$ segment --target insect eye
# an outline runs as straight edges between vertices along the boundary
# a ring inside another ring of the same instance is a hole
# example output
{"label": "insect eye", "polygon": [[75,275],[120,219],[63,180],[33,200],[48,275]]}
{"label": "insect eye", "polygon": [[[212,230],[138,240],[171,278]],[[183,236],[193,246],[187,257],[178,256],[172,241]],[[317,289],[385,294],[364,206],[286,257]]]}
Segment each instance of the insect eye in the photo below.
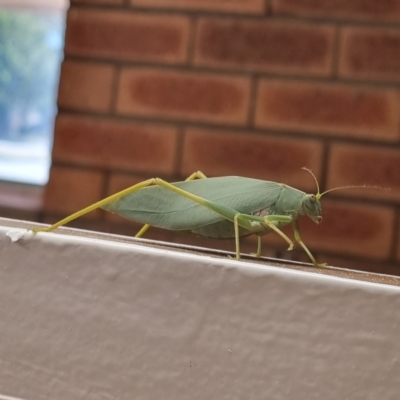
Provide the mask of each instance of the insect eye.
{"label": "insect eye", "polygon": [[310,195],[310,199],[313,201],[317,200],[316,199],[315,195]]}

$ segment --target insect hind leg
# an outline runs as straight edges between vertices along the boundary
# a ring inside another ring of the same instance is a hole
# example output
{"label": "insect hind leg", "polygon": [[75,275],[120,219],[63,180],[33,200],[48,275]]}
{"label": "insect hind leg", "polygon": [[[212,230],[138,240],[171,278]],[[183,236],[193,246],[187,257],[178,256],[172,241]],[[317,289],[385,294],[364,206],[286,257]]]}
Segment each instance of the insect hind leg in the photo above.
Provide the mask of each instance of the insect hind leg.
{"label": "insect hind leg", "polygon": [[[184,195],[188,194],[188,193],[175,187],[167,182],[159,178],[152,178],[134,185],[101,200],[85,208],[74,213],[50,226],[43,228],[38,228],[32,229],[32,233],[45,232],[50,232],[94,210],[116,201],[122,197],[139,190],[149,186],[156,185],[163,186]],[[202,172],[198,171],[190,176],[191,180],[196,179],[203,179],[207,177]],[[205,200],[197,196],[192,196],[195,201],[203,203]],[[142,228],[142,234],[146,231]]]}
{"label": "insect hind leg", "polygon": [[[189,177],[184,180],[187,181],[191,181],[197,179],[207,179],[207,176],[203,173],[201,171],[197,171],[197,172],[192,173]],[[139,238],[143,236],[148,230],[151,226],[152,225],[146,224],[145,224],[134,237]]]}
{"label": "insect hind leg", "polygon": [[81,210],[74,213],[52,225],[48,227],[44,228],[33,229],[32,231],[33,233],[44,232],[49,232],[54,230],[96,209],[104,206],[113,202],[126,195],[141,189],[145,187],[157,184],[157,178],[153,178],[134,185],[115,194],[107,197]]}

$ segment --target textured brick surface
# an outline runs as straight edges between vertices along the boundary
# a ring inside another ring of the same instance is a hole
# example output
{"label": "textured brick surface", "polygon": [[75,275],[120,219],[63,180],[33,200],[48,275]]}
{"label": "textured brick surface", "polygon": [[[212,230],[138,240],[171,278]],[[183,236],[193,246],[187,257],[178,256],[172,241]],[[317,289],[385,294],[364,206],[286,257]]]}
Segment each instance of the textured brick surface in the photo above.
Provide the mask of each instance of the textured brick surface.
{"label": "textured brick surface", "polygon": [[375,186],[379,186],[392,189],[390,190],[377,190],[355,189],[344,192],[338,192],[338,194],[349,196],[358,196],[396,200],[400,201],[400,152],[396,149],[390,149],[383,147],[368,147],[360,145],[345,145],[337,144],[332,147],[330,158],[328,179],[328,188],[330,188],[347,185],[361,185],[365,184]]}
{"label": "textured brick surface", "polygon": [[305,217],[300,220],[300,227],[304,233],[302,237],[307,246],[314,249],[363,257],[379,258],[382,259],[389,257],[391,247],[394,216],[394,211],[390,208],[342,202],[334,202],[331,200],[322,198],[322,208],[323,220],[321,224],[315,225],[309,218]]}
{"label": "textured brick surface", "polygon": [[114,194],[131,186],[146,180],[146,178],[141,177],[138,175],[130,175],[117,173],[113,173],[110,177],[107,187],[107,197]]}
{"label": "textured brick surface", "polygon": [[117,168],[129,170],[144,171],[162,173],[172,173],[174,166],[177,134],[175,128],[148,124],[141,124],[130,122],[123,122],[101,118],[82,117],[62,114],[57,117],[53,153],[53,159],[57,161],[66,162],[109,168]]}
{"label": "textured brick surface", "polygon": [[[50,179],[46,189],[44,201],[44,209],[48,212],[64,214],[69,214],[77,211],[101,199],[103,184],[103,175],[99,172],[87,170],[70,168],[66,167],[53,166],[51,170]],[[96,216],[96,212],[88,215],[88,217],[92,217]]]}
{"label": "textured brick surface", "polygon": [[320,134],[342,135],[377,140],[398,140],[398,135],[400,116],[400,101],[399,93],[394,90],[382,90],[368,89],[361,87],[350,87],[342,85],[301,83],[282,81],[262,80],[259,87],[255,120],[257,126],[272,128],[288,129],[298,131],[308,131]]}
{"label": "textured brick surface", "polygon": [[231,13],[241,13],[262,14],[265,9],[265,0],[245,0],[247,1],[239,0],[195,0],[197,1],[189,0],[130,0],[131,5],[143,7],[166,8],[190,10],[209,11],[215,12],[224,11]]}
{"label": "textured brick surface", "polygon": [[76,55],[106,57],[127,60],[144,60],[174,62],[182,62],[186,59],[189,24],[188,18],[175,16],[136,14],[119,11],[73,8],[68,14],[68,27],[66,35],[66,53]]}
{"label": "textured brick surface", "polygon": [[248,111],[250,82],[247,78],[191,73],[182,73],[170,71],[132,68],[123,70],[120,77],[117,107],[117,112],[125,114],[155,116],[173,118],[242,124],[246,122]]}
{"label": "textured brick surface", "polygon": [[[312,168],[324,190],[337,186],[369,184],[390,187],[392,191],[355,189],[334,192],[322,198],[324,221],[319,227],[307,219],[301,221],[305,240],[320,260],[349,260],[347,267],[363,265],[371,270],[395,273],[400,266],[400,234],[399,230],[400,175],[400,0],[74,0],[68,13],[66,39],[66,60],[63,65],[59,90],[59,107],[53,153],[54,165],[46,202],[54,207],[43,213],[44,220],[66,215],[131,184],[154,176],[183,178],[200,169],[210,176],[239,175],[285,183],[310,193],[317,191],[312,177],[300,167]],[[140,225],[98,211],[75,225],[133,234]],[[148,236],[232,250],[235,246],[231,242],[207,241],[152,229]],[[264,254],[285,254],[283,241],[276,235],[266,235]],[[254,251],[254,239],[250,238],[242,249]],[[293,258],[306,256],[301,250],[287,254]]]}
{"label": "textured brick surface", "polygon": [[348,28],[343,30],[341,37],[342,49],[340,59],[340,68],[339,72],[341,76],[359,79],[367,78],[365,79],[395,80],[400,81],[400,30],[394,29],[389,30],[354,28]]}
{"label": "textured brick surface", "polygon": [[309,16],[311,17],[315,16],[333,18],[376,19],[391,20],[400,21],[400,2],[397,0],[271,0],[273,13],[281,13],[293,15]]}
{"label": "textured brick surface", "polygon": [[79,109],[91,111],[106,112],[110,109],[112,90],[112,86],[114,75],[114,70],[112,66],[106,64],[71,61],[65,61],[62,65],[59,88],[58,101],[59,106],[74,109]]}
{"label": "textured brick surface", "polygon": [[281,139],[274,137],[266,137],[243,132],[239,134],[226,131],[212,131],[197,129],[188,129],[185,133],[184,140],[182,170],[182,175],[190,175],[193,171],[201,170],[207,175],[214,176],[239,175],[285,183],[295,187],[306,188],[315,191],[315,185],[311,176],[301,168],[307,165],[319,177],[322,153],[322,147],[318,142],[309,140],[295,140]]}
{"label": "textured brick surface", "polygon": [[331,73],[334,37],[334,28],[328,26],[285,23],[276,23],[269,21],[260,22],[241,20],[201,19],[198,25],[195,59],[195,64],[221,67],[242,68],[283,73],[327,75]]}

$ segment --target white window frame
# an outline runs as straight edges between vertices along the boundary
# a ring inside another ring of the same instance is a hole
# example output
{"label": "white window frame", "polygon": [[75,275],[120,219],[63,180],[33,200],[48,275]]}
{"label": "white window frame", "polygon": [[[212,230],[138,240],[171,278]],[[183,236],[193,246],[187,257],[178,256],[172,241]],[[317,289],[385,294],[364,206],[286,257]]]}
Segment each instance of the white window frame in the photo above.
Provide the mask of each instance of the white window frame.
{"label": "white window frame", "polygon": [[69,0],[0,0],[0,8],[10,8],[17,9],[22,8],[50,10],[48,9],[65,10],[69,7]]}

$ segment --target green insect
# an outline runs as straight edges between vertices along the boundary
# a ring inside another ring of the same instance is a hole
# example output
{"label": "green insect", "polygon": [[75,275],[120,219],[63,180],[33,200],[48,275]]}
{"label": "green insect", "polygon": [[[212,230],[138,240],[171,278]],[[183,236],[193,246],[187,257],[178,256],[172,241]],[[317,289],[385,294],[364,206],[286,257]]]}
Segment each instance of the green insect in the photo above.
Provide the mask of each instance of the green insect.
{"label": "green insect", "polygon": [[302,241],[297,220],[301,216],[306,215],[319,225],[322,219],[321,197],[331,191],[349,187],[340,187],[320,193],[317,179],[310,170],[304,167],[313,177],[317,185],[317,194],[309,194],[284,184],[261,180],[235,176],[208,178],[201,172],[196,172],[184,181],[171,184],[159,178],[150,179],[137,184],[104,199],[46,228],[34,229],[34,233],[51,231],[83,215],[100,207],[108,211],[116,213],[126,218],[145,224],[135,237],[141,237],[151,225],[170,230],[188,231],[204,237],[219,239],[235,238],[236,258],[240,260],[240,237],[254,234],[258,236],[257,258],[261,255],[261,236],[274,231],[288,244],[291,251],[295,243],[280,229],[286,225],[292,224],[295,240],[304,250],[314,265],[321,268],[326,264],[318,264],[314,257]]}

